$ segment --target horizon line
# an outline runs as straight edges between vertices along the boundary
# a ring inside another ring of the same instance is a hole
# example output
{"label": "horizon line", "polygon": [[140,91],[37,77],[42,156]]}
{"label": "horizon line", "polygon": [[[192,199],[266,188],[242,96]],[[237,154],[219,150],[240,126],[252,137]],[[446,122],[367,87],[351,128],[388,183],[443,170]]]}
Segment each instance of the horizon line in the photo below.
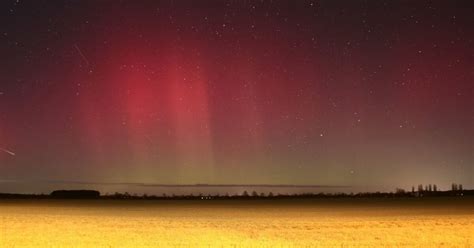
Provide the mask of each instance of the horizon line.
{"label": "horizon line", "polygon": [[206,188],[215,188],[219,187],[224,188],[254,187],[273,188],[349,188],[354,186],[346,185],[330,185],[308,184],[207,184],[203,183],[189,184],[170,184],[148,183],[124,182],[97,182],[75,181],[51,180],[16,180],[0,179],[0,183],[32,183],[55,184],[69,184],[92,185],[107,185],[147,187],[160,187],[167,188],[171,187],[178,188],[201,187]]}

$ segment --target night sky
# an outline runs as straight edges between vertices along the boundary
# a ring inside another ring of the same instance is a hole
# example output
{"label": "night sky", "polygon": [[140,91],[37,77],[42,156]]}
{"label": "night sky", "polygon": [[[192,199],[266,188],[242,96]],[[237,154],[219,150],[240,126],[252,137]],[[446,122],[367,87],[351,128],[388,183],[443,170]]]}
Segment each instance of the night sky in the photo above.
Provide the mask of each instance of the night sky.
{"label": "night sky", "polygon": [[474,1],[469,1],[101,1],[5,1],[0,6],[0,191],[19,192],[41,192],[48,183],[59,182],[129,183],[162,184],[312,184],[334,186],[351,186],[353,190],[393,190],[396,186],[408,189],[413,185],[433,183],[443,190],[454,182],[463,184],[466,189],[474,186]]}

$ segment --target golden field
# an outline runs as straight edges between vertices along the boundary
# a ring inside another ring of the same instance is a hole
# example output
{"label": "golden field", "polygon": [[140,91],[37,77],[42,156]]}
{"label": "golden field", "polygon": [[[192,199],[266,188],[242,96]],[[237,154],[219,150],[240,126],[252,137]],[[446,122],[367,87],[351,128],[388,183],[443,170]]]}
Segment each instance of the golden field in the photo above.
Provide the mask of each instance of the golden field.
{"label": "golden field", "polygon": [[88,201],[28,200],[0,200],[0,247],[196,247],[474,247],[474,199],[462,198],[449,198],[447,199],[370,199],[270,201],[129,201],[107,200]]}

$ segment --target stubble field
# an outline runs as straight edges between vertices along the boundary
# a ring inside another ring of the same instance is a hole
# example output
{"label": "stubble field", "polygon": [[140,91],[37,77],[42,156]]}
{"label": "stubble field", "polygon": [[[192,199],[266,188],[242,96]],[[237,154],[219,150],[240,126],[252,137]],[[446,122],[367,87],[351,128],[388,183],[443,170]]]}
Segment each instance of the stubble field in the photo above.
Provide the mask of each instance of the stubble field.
{"label": "stubble field", "polygon": [[0,247],[179,247],[401,247],[474,247],[474,199],[460,198],[439,199],[368,199],[272,201],[118,201],[110,200],[84,201],[28,200],[0,200]]}

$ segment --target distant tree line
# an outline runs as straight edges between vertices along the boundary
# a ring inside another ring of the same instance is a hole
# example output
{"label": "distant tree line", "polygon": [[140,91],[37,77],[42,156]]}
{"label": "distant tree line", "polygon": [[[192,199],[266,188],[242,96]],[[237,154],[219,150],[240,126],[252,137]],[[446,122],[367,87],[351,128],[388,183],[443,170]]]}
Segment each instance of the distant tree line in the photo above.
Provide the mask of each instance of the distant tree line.
{"label": "distant tree line", "polygon": [[144,195],[131,194],[127,192],[101,195],[99,191],[91,190],[57,190],[48,195],[44,194],[12,194],[0,193],[0,199],[120,199],[153,200],[218,200],[235,199],[248,200],[271,199],[291,199],[346,198],[374,198],[407,197],[451,197],[474,196],[474,190],[464,190],[462,184],[458,184],[452,183],[451,190],[445,191],[440,191],[436,185],[429,184],[424,186],[419,184],[416,191],[413,185],[410,192],[404,190],[398,187],[394,192],[378,192],[352,193],[312,193],[290,194],[275,194],[271,192],[267,193],[252,191],[251,193],[244,191],[239,194],[206,194],[208,195],[200,194],[196,195],[192,194],[187,195],[163,194],[161,196],[142,194]]}
{"label": "distant tree line", "polygon": [[[467,191],[463,190],[463,188],[462,184],[460,184],[452,183],[450,191],[438,191],[438,188],[436,184],[428,184],[423,187],[423,185],[419,184],[416,191],[414,186],[412,186],[411,195],[420,197],[423,196],[436,196],[451,195],[462,196],[471,191]],[[396,192],[401,193],[405,193],[404,190],[398,189],[397,188]]]}

